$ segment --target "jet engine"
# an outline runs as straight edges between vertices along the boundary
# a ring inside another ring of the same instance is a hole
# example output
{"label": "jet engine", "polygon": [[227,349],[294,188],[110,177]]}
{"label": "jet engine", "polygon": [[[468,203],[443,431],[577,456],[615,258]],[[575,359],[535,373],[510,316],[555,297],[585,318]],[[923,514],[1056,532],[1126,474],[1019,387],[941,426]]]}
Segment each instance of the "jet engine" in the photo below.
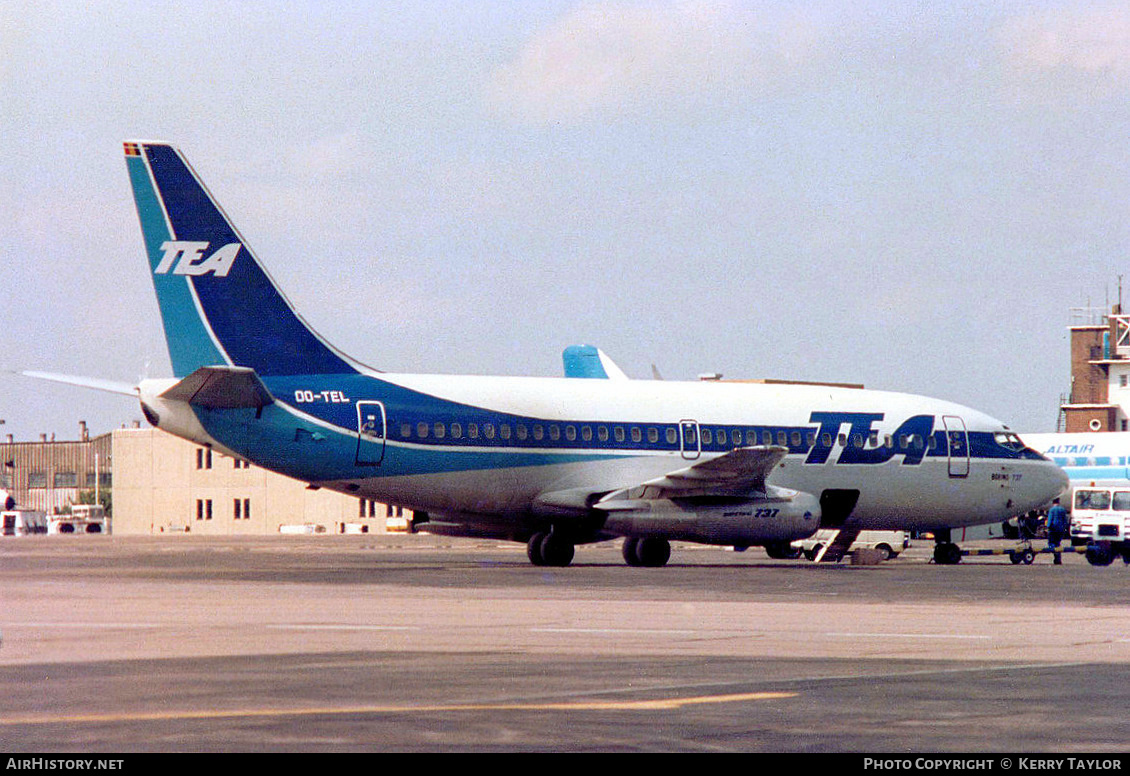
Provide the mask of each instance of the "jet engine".
{"label": "jet engine", "polygon": [[659,499],[608,501],[597,504],[596,508],[608,513],[602,528],[605,532],[634,537],[689,541],[717,545],[749,546],[792,541],[809,537],[819,528],[821,515],[818,499],[811,494],[775,488],[773,494],[751,498],[720,496],[705,496]]}

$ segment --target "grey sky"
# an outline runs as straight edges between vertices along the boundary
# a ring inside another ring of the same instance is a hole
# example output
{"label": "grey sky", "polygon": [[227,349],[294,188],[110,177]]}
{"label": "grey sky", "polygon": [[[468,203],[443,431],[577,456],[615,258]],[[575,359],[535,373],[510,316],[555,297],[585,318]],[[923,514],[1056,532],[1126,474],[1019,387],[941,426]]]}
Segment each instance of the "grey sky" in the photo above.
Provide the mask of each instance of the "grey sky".
{"label": "grey sky", "polygon": [[[986,411],[1021,430],[1052,431],[1060,394],[1068,389],[1067,308],[1113,299],[1130,234],[1126,213],[1130,191],[1130,7],[1124,3],[976,2],[133,3],[112,2],[0,4],[0,368],[65,372],[122,380],[168,375],[168,362],[121,153],[121,139],[166,139],[181,147],[302,314],[327,338],[361,361],[385,370],[557,375],[563,346],[584,342],[602,346],[630,376],[646,378],[654,361],[669,380],[717,370],[729,376],[848,381],[953,399]],[[100,433],[141,415],[127,399],[0,375],[0,434],[74,436],[80,418]]]}

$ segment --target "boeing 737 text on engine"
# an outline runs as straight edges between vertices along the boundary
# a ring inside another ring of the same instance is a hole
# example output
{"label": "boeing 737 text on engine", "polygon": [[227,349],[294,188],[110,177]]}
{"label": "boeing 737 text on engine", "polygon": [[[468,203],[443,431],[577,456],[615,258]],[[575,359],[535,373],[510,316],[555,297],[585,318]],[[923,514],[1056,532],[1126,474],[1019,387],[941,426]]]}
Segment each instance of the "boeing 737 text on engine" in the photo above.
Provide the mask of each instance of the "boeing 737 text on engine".
{"label": "boeing 737 text on engine", "polygon": [[314,485],[415,510],[419,527],[432,532],[525,541],[532,563],[568,566],[577,544],[624,538],[624,557],[630,565],[664,565],[673,540],[745,547],[761,544],[774,554],[821,528],[933,530],[941,537],[936,556],[956,563],[949,528],[1000,521],[1046,504],[1067,486],[1063,473],[999,422],[968,407],[915,395],[828,386],[391,374],[361,365],[326,342],[298,316],[180,152],[166,142],[127,142],[126,160],[175,377],[143,381],[138,389],[146,419],[163,430]]}

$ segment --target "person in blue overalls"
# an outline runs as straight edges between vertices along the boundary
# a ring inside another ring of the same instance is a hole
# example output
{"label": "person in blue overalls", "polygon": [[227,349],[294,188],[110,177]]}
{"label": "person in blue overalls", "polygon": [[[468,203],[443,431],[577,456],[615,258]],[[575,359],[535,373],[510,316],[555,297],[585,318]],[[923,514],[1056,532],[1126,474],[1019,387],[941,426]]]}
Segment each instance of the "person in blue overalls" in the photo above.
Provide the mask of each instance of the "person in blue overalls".
{"label": "person in blue overalls", "polygon": [[1054,565],[1061,565],[1062,561],[1059,549],[1059,544],[1067,535],[1069,527],[1069,520],[1067,512],[1057,497],[1053,502],[1053,506],[1049,509],[1047,517],[1047,529],[1048,549],[1054,551]]}

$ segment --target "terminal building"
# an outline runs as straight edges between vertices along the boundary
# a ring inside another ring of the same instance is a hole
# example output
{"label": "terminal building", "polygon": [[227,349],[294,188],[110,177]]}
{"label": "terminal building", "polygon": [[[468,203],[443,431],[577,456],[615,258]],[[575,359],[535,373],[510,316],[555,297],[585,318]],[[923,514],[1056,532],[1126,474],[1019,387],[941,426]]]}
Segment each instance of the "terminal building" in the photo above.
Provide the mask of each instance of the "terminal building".
{"label": "terminal building", "polygon": [[332,534],[402,531],[411,529],[412,513],[401,508],[313,487],[152,428],[124,428],[91,438],[84,424],[80,424],[80,440],[59,442],[42,437],[38,442],[15,442],[10,435],[0,447],[0,488],[12,494],[19,508],[56,514],[68,511],[71,505],[99,500],[110,505],[111,529],[114,534],[140,534],[269,535],[283,533]]}
{"label": "terminal building", "polygon": [[1121,313],[1121,305],[1114,305],[1110,313],[1098,316],[1098,322],[1070,326],[1071,376],[1071,391],[1061,406],[1057,430],[1070,433],[1087,432],[1130,431],[1130,315]]}

